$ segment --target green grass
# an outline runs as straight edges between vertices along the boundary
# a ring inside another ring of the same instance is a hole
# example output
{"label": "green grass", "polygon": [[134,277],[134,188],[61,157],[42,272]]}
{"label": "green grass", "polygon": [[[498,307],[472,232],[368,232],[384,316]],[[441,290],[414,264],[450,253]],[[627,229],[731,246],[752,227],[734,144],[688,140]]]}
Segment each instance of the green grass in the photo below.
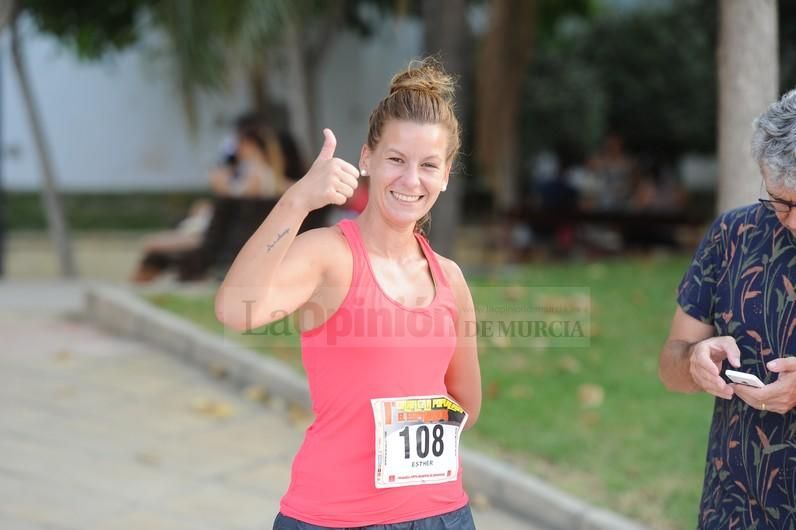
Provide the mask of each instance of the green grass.
{"label": "green grass", "polygon": [[[464,436],[465,443],[510,461],[580,497],[618,511],[662,529],[693,528],[696,519],[712,400],[706,395],[679,395],[666,392],[657,379],[657,355],[666,335],[675,304],[674,291],[689,261],[685,258],[632,258],[598,263],[530,265],[510,278],[470,278],[477,306],[499,305],[508,302],[528,301],[543,288],[567,286],[591,292],[589,346],[559,347],[554,339],[544,347],[527,347],[527,339],[512,337],[505,341],[479,337],[479,351],[483,378],[484,404],[478,424]],[[152,298],[156,304],[186,317],[217,333],[223,330],[214,319],[211,298],[163,295]],[[236,337],[261,352],[273,354],[300,369],[297,336],[273,336],[274,327],[267,335],[262,329],[250,336]],[[508,283],[522,287],[506,289]]]}

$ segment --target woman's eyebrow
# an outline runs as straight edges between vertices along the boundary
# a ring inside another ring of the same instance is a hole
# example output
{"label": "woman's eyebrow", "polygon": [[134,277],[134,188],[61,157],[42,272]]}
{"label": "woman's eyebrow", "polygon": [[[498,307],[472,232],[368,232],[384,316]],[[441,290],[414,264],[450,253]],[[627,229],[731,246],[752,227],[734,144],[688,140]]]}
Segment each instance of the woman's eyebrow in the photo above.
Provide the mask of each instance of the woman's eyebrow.
{"label": "woman's eyebrow", "polygon": [[391,152],[405,158],[405,155],[401,152],[398,150],[394,148],[388,148],[387,151],[387,153],[391,153]]}

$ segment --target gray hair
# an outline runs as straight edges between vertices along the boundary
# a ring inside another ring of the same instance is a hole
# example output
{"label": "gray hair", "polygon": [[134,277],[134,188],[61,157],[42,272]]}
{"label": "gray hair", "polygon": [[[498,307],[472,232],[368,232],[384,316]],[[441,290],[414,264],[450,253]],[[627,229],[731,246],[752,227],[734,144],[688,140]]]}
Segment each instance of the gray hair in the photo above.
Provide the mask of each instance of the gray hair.
{"label": "gray hair", "polygon": [[780,185],[796,190],[796,88],[782,96],[780,100],[770,105],[768,109],[755,120],[754,124],[755,128],[751,142],[752,154],[762,172],[767,169],[766,174],[773,184]]}

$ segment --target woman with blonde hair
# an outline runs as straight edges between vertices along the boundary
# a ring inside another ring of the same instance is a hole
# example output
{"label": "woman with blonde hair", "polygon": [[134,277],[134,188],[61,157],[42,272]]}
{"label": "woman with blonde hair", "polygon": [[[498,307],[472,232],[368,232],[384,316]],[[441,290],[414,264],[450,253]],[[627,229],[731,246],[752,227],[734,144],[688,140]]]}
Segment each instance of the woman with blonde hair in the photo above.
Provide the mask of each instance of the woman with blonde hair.
{"label": "woman with blonde hair", "polygon": [[[459,125],[453,110],[453,81],[435,61],[428,59],[413,63],[393,78],[388,95],[377,104],[370,117],[367,141],[361,150],[358,168],[334,156],[336,138],[326,128],[324,145],[308,173],[289,189],[238,255],[216,295],[216,314],[221,322],[237,330],[253,329],[293,313],[301,330],[302,357],[309,383],[315,417],[293,462],[290,487],[281,502],[273,530],[352,528],[435,530],[475,528],[463,486],[458,446],[461,430],[474,424],[481,408],[481,387],[475,335],[471,333],[474,311],[470,291],[457,264],[435,253],[422,233],[422,224],[440,193],[445,191],[459,146]],[[367,174],[370,180],[368,205],[357,218],[295,236],[308,212],[329,204],[343,204],[356,190],[359,176]]]}

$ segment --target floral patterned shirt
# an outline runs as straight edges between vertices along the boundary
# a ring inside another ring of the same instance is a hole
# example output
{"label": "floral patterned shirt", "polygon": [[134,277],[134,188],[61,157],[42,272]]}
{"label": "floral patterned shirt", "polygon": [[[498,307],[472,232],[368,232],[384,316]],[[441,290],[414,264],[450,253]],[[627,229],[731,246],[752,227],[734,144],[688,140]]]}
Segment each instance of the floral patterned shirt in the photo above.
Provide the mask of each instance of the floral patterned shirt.
{"label": "floral patterned shirt", "polygon": [[[678,304],[690,316],[714,326],[717,336],[733,336],[741,352],[742,371],[754,374],[767,384],[776,380],[777,374],[768,372],[765,363],[775,358],[796,355],[796,341],[793,336],[796,325],[796,295],[793,284],[796,279],[796,237],[779,222],[774,213],[757,204],[725,212],[715,221],[700,245],[678,291]],[[698,529],[796,530],[796,414],[793,410],[784,415],[756,410],[736,396],[729,400],[716,398],[710,431]]]}

